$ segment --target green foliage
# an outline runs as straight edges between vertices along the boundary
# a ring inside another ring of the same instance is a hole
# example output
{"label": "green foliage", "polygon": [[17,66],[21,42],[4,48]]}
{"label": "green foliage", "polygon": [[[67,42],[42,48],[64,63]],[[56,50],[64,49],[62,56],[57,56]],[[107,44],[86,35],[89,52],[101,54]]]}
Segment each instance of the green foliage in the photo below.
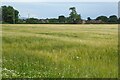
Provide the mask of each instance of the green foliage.
{"label": "green foliage", "polygon": [[65,16],[62,15],[58,17],[59,23],[65,23],[66,21],[66,20]]}
{"label": "green foliage", "polygon": [[118,76],[118,46],[117,48],[118,42],[118,31],[118,26],[116,25],[68,25],[70,24],[64,25],[50,25],[40,24],[42,25],[34,24],[17,24],[13,25],[3,24],[2,29],[3,32],[2,37],[3,42],[2,43],[2,60],[3,58],[2,65],[2,74],[3,78],[117,78]]}
{"label": "green foliage", "polygon": [[49,23],[55,24],[53,23],[59,23],[59,20],[55,18],[51,18],[53,19],[48,19]]}
{"label": "green foliage", "polygon": [[108,22],[108,18],[105,16],[100,16],[96,18],[96,20],[100,20],[106,23]]}
{"label": "green foliage", "polygon": [[2,8],[0,6],[0,21],[2,21]]}
{"label": "green foliage", "polygon": [[36,18],[28,18],[27,20],[26,18],[26,23],[31,24],[35,24],[39,23],[39,20]]}
{"label": "green foliage", "polygon": [[120,25],[120,19],[119,17],[118,22]]}
{"label": "green foliage", "polygon": [[11,23],[17,23],[18,21],[19,16],[17,15],[20,13],[11,6],[2,6],[2,18],[3,22],[9,23],[13,24]]}
{"label": "green foliage", "polygon": [[[69,15],[69,17],[65,17],[64,15],[58,16],[58,18],[42,19],[33,18],[25,19],[19,19],[19,11],[15,10],[12,6],[2,6],[0,9],[1,10],[2,8],[2,11],[0,11],[0,16],[2,16],[0,19],[0,24],[1,22],[5,24],[8,23],[13,24],[18,23],[23,24],[21,23],[26,24],[45,24],[43,23],[48,24],[70,24],[68,23],[73,24],[77,24],[77,23],[81,24],[82,22],[81,15],[77,13],[76,8],[74,7],[70,7],[69,10],[71,11]],[[88,22],[85,24],[91,23],[100,24],[105,23],[109,23],[113,24],[113,23],[115,24],[120,23],[120,22],[116,15],[113,15],[108,18],[105,16],[100,16],[95,19],[96,20],[92,20],[90,19],[92,18],[88,17],[86,22]]]}
{"label": "green foliage", "polygon": [[69,18],[69,23],[78,23],[81,19],[81,17],[78,13],[77,15],[76,8],[75,7],[72,7],[68,9],[72,11],[71,12]]}
{"label": "green foliage", "polygon": [[116,15],[112,15],[111,17],[110,15],[108,22],[111,23],[119,23],[117,22],[118,20],[118,19]]}
{"label": "green foliage", "polygon": [[92,20],[89,16],[87,19],[88,21]]}

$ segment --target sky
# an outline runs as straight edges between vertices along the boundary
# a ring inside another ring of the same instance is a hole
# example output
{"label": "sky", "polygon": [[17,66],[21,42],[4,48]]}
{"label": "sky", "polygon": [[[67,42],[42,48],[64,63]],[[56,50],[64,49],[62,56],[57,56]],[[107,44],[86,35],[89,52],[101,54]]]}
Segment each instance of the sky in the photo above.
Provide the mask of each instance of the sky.
{"label": "sky", "polygon": [[119,0],[1,0],[1,2],[119,2]]}
{"label": "sky", "polygon": [[2,2],[1,6],[2,5],[8,5],[12,6],[20,12],[20,16],[22,17],[26,17],[27,18],[29,14],[29,17],[40,18],[56,18],[61,15],[63,15],[67,17],[68,17],[70,13],[69,8],[72,7],[76,7],[76,10],[78,14],[81,14],[82,19],[87,19],[87,17],[92,17],[90,18],[95,19],[97,17],[102,15],[110,17],[108,16],[113,15],[118,15],[118,3],[116,2]]}

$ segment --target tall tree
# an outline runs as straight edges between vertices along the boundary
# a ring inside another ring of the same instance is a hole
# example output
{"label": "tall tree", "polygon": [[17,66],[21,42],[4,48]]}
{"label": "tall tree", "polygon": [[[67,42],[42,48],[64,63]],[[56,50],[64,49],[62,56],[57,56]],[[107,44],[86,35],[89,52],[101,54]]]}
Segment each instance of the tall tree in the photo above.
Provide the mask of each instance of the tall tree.
{"label": "tall tree", "polygon": [[68,9],[72,11],[71,12],[69,18],[69,22],[72,23],[78,23],[81,19],[81,18],[80,14],[77,14],[76,9],[75,7],[72,7]]}
{"label": "tall tree", "polygon": [[2,16],[3,22],[10,23],[17,23],[18,21],[19,15],[18,17],[19,14],[20,13],[11,6],[2,6]]}

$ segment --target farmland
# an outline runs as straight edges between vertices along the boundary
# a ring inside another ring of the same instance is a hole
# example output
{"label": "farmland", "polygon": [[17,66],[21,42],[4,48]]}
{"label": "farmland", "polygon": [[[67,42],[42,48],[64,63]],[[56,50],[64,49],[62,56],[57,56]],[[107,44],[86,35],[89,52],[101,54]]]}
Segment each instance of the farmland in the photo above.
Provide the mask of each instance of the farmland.
{"label": "farmland", "polygon": [[118,26],[116,25],[100,25],[91,25],[93,24],[85,25],[77,25],[63,24],[59,25],[55,24],[3,24],[2,27],[2,65],[3,69],[2,70],[2,74],[3,78],[56,78],[114,78],[118,77]]}

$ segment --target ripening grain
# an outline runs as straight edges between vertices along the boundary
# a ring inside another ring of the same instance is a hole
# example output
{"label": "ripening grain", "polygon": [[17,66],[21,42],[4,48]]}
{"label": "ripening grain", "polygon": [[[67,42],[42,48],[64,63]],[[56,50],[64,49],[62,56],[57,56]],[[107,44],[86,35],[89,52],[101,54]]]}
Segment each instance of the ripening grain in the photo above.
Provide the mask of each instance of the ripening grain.
{"label": "ripening grain", "polygon": [[118,53],[117,49],[118,43],[117,31],[118,29],[117,25],[61,25],[39,24],[18,24],[12,25],[8,24],[4,24],[3,27],[3,34],[2,38],[3,42],[2,49],[3,47],[3,68],[2,73],[4,78],[14,77],[17,78],[113,78],[118,77]]}

